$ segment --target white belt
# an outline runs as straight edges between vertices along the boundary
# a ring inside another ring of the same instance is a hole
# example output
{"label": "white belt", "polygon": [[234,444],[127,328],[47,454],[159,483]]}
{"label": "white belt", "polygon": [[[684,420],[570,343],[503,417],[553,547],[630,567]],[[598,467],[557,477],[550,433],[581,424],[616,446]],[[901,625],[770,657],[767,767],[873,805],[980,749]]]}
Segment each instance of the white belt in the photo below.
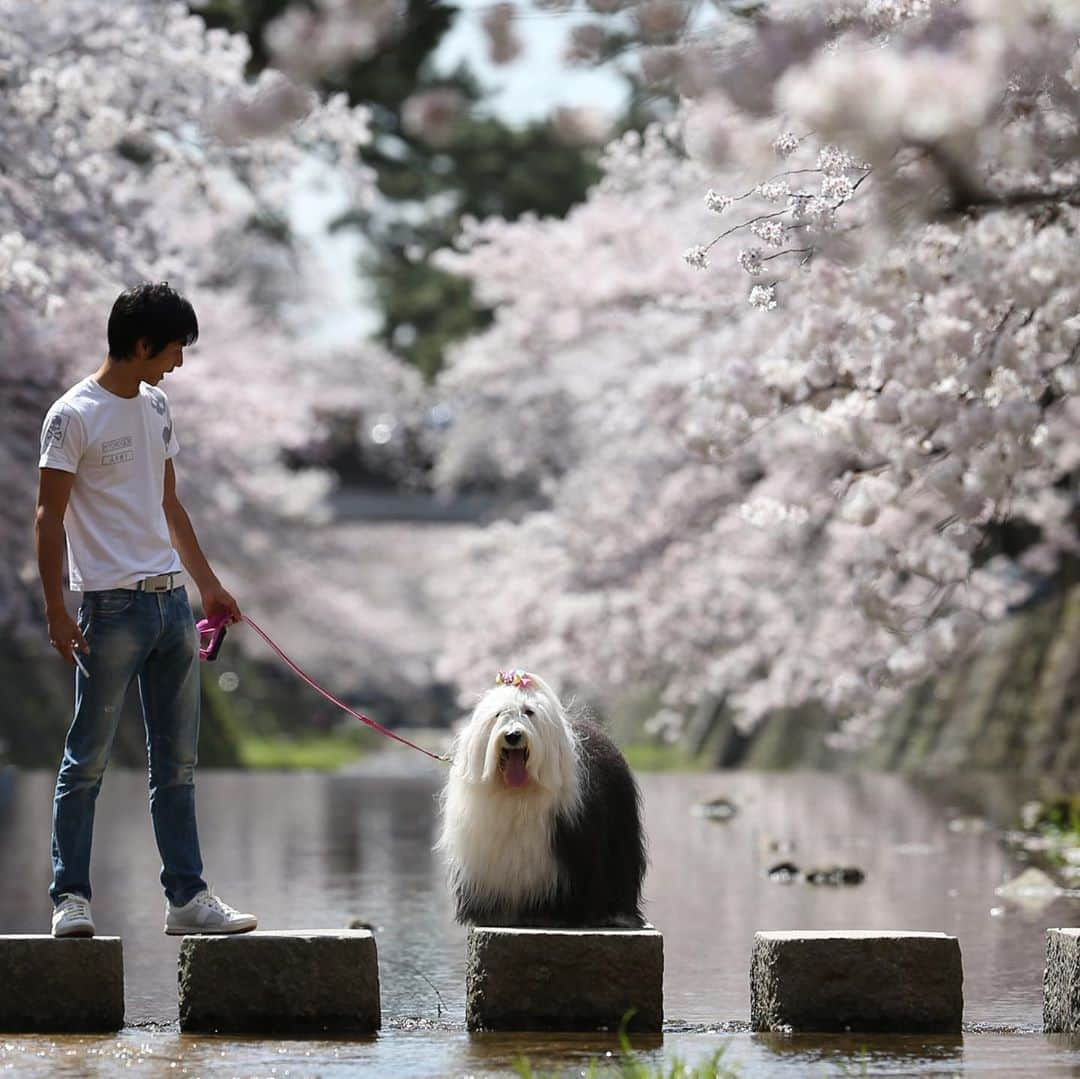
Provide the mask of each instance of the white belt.
{"label": "white belt", "polygon": [[134,590],[154,593],[171,591],[174,587],[174,579],[180,575],[177,571],[146,578],[136,583]]}

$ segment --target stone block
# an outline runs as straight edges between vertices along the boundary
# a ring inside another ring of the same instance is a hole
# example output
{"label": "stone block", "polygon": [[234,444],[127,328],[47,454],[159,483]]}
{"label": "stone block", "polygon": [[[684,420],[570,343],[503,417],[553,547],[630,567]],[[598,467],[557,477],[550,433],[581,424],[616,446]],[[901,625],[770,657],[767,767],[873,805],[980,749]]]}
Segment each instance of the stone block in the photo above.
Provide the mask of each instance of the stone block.
{"label": "stone block", "polygon": [[181,1031],[240,1033],[374,1032],[381,1026],[380,987],[376,944],[371,931],[340,931],[268,931],[219,936],[188,935],[181,940],[178,961],[179,1022]]}
{"label": "stone block", "polygon": [[961,1030],[963,1003],[963,980],[961,954],[957,939],[941,933],[892,931],[793,931],[755,933],[751,963],[751,1027],[756,1031],[955,1033]]}
{"label": "stone block", "polygon": [[74,938],[55,939],[48,935],[1,935],[0,943],[0,1030],[7,1032],[47,1032],[64,1033],[114,1031],[122,1028],[124,1020],[124,985],[122,941],[117,937]]}
{"label": "stone block", "polygon": [[1046,968],[1044,973],[1043,1024],[1045,1033],[1080,1033],[1080,928],[1052,928],[1047,930]]}
{"label": "stone block", "polygon": [[473,927],[468,935],[466,978],[466,1020],[469,1030],[558,1031],[617,1029],[627,1011],[634,1011],[628,1030],[660,1031],[663,1020],[663,936],[653,928],[578,930]]}

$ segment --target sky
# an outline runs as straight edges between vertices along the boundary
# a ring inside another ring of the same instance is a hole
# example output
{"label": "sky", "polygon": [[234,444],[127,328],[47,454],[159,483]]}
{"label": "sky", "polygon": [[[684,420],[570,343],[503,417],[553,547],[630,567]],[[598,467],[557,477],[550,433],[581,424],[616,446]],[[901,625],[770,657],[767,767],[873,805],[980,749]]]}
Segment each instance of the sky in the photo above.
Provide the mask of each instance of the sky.
{"label": "sky", "polygon": [[491,4],[476,0],[457,0],[460,13],[436,52],[435,63],[439,71],[449,71],[464,59],[483,85],[494,91],[489,100],[490,107],[506,122],[518,123],[542,117],[559,105],[599,107],[613,116],[622,110],[628,96],[626,82],[610,70],[592,70],[563,65],[561,55],[570,26],[590,21],[588,14],[556,13],[536,9],[525,4],[515,27],[524,44],[522,54],[510,65],[496,66],[488,60],[486,38],[482,26],[482,15]]}

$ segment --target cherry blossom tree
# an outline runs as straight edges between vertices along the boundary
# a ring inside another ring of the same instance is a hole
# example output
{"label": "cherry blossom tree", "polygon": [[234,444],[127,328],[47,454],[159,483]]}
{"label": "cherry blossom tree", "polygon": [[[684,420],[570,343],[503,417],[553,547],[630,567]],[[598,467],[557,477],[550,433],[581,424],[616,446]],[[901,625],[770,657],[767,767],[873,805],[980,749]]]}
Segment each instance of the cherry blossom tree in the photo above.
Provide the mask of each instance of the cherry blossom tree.
{"label": "cherry blossom tree", "polygon": [[843,718],[846,737],[869,734],[904,690],[944,667],[1039,580],[1076,555],[1080,409],[1075,395],[1080,324],[1080,157],[1080,17],[1074,4],[993,0],[880,0],[819,5],[773,3],[764,17],[688,42],[661,74],[680,82],[686,101],[679,121],[609,147],[604,184],[564,222],[478,223],[444,259],[498,309],[493,328],[457,351],[443,384],[464,418],[448,439],[440,475],[451,485],[477,473],[502,475],[544,503],[517,522],[495,524],[469,551],[468,604],[456,603],[444,670],[471,688],[489,669],[514,662],[544,670],[599,702],[650,686],[681,710],[708,696],[723,699],[749,724],[774,709],[818,701]]}
{"label": "cherry blossom tree", "polygon": [[6,426],[0,442],[0,616],[8,626],[40,634],[31,531],[39,427],[46,407],[65,387],[94,370],[106,351],[104,325],[115,294],[137,280],[167,279],[193,299],[202,332],[181,373],[167,381],[183,451],[177,465],[182,496],[192,508],[204,546],[236,594],[252,612],[289,610],[287,644],[309,637],[313,624],[323,629],[329,606],[347,623],[351,614],[334,600],[351,559],[325,536],[313,545],[312,532],[325,519],[329,473],[289,467],[285,451],[319,440],[321,415],[330,407],[410,412],[425,407],[419,380],[376,346],[321,348],[305,342],[322,317],[320,266],[296,232],[286,241],[296,173],[320,169],[358,202],[371,190],[371,175],[357,163],[356,147],[367,138],[367,114],[339,97],[324,100],[276,70],[249,82],[243,73],[249,50],[244,38],[208,28],[182,4],[129,0],[104,5],[88,0],[31,4],[0,0],[0,385]]}

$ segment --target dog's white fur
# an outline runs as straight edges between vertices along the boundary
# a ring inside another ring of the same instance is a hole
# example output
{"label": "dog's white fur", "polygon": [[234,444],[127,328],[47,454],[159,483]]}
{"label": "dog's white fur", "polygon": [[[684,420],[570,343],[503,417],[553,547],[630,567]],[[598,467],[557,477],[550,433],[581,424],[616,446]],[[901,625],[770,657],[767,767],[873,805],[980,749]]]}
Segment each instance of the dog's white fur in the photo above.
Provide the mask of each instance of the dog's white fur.
{"label": "dog's white fur", "polygon": [[[511,910],[526,901],[550,898],[558,883],[558,869],[552,849],[552,830],[557,816],[580,812],[581,795],[576,735],[556,694],[541,678],[529,674],[530,686],[497,685],[485,693],[454,742],[452,771],[442,797],[442,831],[437,846],[448,862],[452,886],[463,893],[495,897]],[[528,748],[526,785],[514,788],[504,783],[499,765],[507,734],[521,734],[516,748]]]}

